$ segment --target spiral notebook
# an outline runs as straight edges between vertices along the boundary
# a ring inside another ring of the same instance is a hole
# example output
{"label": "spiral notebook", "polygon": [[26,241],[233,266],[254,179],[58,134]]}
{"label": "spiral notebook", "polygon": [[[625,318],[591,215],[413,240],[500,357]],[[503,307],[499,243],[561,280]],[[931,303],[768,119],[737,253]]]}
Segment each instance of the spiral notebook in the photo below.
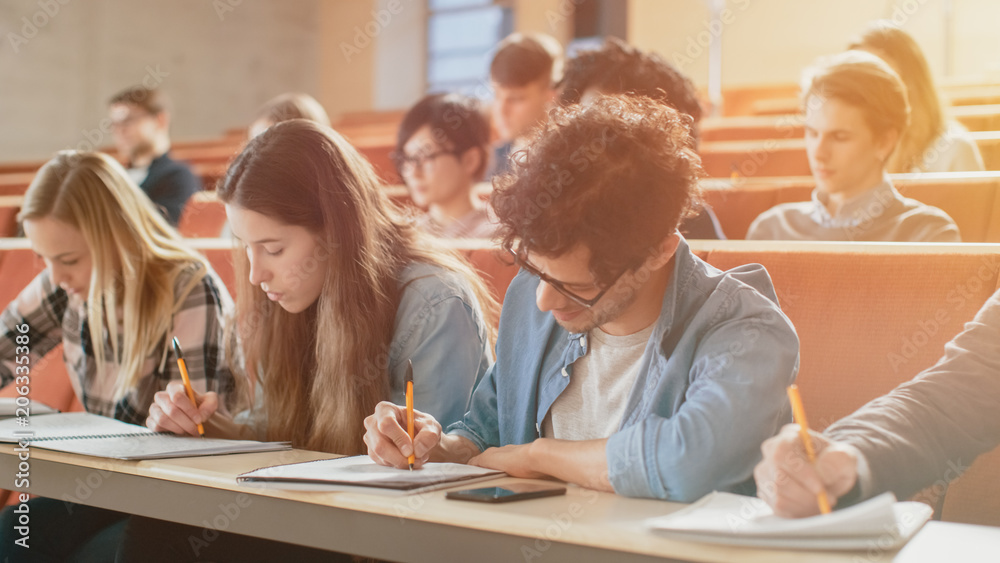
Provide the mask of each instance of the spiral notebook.
{"label": "spiral notebook", "polygon": [[506,476],[503,472],[464,464],[446,463],[428,463],[416,470],[400,469],[378,465],[367,456],[355,456],[266,467],[237,476],[237,483],[267,488],[322,491],[349,491],[382,494],[414,494]]}
{"label": "spiral notebook", "polygon": [[15,418],[0,420],[0,443],[27,443],[30,447],[123,460],[140,460],[284,450],[292,448],[288,442],[266,442],[216,439],[184,436],[154,432],[144,427],[85,412],[31,415],[24,426],[22,420]]}
{"label": "spiral notebook", "polygon": [[55,413],[59,411],[43,403],[31,400],[25,403],[25,397],[0,397],[0,418],[4,418],[20,416],[26,412],[30,415]]}
{"label": "spiral notebook", "polygon": [[886,549],[902,546],[931,518],[932,510],[928,505],[917,502],[898,502],[892,493],[885,493],[855,505],[823,515],[797,519],[789,519],[777,517],[765,502],[757,498],[721,492],[713,492],[687,507],[668,515],[647,520],[647,525],[657,533],[676,539],[733,545],[798,549],[843,550],[864,550],[873,545]]}

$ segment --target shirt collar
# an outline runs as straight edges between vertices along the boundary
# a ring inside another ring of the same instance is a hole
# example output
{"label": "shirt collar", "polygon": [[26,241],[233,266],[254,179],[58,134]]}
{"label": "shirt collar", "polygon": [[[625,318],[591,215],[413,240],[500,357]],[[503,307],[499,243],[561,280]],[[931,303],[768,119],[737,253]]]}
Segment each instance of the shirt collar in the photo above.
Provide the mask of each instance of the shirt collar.
{"label": "shirt collar", "polygon": [[831,215],[826,206],[829,200],[829,195],[817,188],[813,190],[812,195],[813,208],[810,214],[811,218],[825,228],[852,228],[875,219],[887,210],[891,203],[902,198],[895,189],[888,175],[883,173],[882,183],[845,202],[835,215]]}

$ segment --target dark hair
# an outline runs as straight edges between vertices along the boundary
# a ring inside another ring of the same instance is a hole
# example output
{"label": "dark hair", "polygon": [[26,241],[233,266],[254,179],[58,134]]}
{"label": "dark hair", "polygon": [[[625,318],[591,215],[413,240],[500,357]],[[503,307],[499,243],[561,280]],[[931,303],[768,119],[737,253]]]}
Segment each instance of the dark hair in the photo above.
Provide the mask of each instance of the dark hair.
{"label": "dark hair", "polygon": [[514,33],[500,42],[491,63],[490,70],[491,79],[502,86],[509,87],[522,87],[534,82],[545,81],[547,86],[552,86],[559,81],[562,73],[563,61],[562,47],[553,37],[542,34],[532,34]]}
{"label": "dark hair", "polygon": [[424,97],[406,113],[398,130],[395,150],[397,154],[402,154],[404,146],[415,133],[425,125],[429,126],[435,142],[445,149],[453,152],[459,156],[472,149],[478,149],[481,154],[481,164],[476,173],[476,180],[481,179],[488,165],[489,125],[478,100],[463,95],[451,93],[452,94],[434,94]]}
{"label": "dark hair", "polygon": [[157,89],[153,89],[140,86],[134,86],[121,91],[116,94],[109,99],[108,105],[120,104],[137,106],[153,116],[169,110],[170,103],[168,97]]}
{"label": "dark hair", "polygon": [[698,177],[702,171],[698,155],[690,147],[689,118],[663,104],[642,96],[602,96],[589,106],[571,105],[554,110],[525,150],[517,152],[511,160],[514,171],[496,179],[491,202],[500,222],[499,235],[505,248],[510,249],[517,240],[526,250],[547,256],[559,256],[581,243],[591,251],[590,269],[600,283],[609,284],[625,270],[639,267],[655,246],[675,231],[682,217],[688,213],[698,195]]}
{"label": "dark hair", "polygon": [[702,109],[694,83],[676,67],[656,53],[641,51],[614,37],[609,37],[599,49],[583,51],[567,62],[565,75],[560,83],[560,104],[578,103],[586,90],[593,88],[605,94],[630,94],[648,97],[674,108],[693,119],[693,137],[697,146],[698,124],[702,116]]}

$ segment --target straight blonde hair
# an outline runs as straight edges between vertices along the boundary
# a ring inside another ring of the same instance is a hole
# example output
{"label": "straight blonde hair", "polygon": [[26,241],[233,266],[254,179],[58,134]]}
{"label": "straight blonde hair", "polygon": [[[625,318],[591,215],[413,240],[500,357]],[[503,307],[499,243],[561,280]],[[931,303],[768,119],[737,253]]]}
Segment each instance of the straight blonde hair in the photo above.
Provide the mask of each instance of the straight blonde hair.
{"label": "straight blonde hair", "polygon": [[363,420],[380,401],[389,399],[388,353],[402,291],[399,285],[400,270],[414,262],[433,264],[460,275],[469,283],[488,328],[490,342],[498,305],[476,273],[458,255],[436,248],[431,239],[403,220],[386,196],[372,167],[345,139],[331,129],[299,118],[274,125],[252,140],[234,161],[217,191],[224,203],[266,215],[284,224],[303,226],[316,236],[320,244],[309,269],[326,276],[318,301],[302,313],[289,314],[249,282],[247,253],[237,248],[233,257],[239,285],[237,296],[237,323],[248,377],[244,384],[262,385],[268,440],[290,440],[296,447],[343,454],[363,454]]}
{"label": "straight blonde hair", "polygon": [[878,20],[870,24],[859,38],[850,45],[850,49],[858,49],[870,52],[886,61],[899,76],[905,86],[911,110],[911,119],[908,127],[901,134],[897,147],[887,164],[887,172],[900,173],[910,172],[922,164],[925,152],[946,129],[943,109],[927,62],[919,46],[912,37],[889,20]]}
{"label": "straight blonde hair", "polygon": [[[57,219],[79,229],[91,253],[92,270],[86,307],[97,370],[102,373],[109,361],[120,365],[119,376],[115,384],[115,399],[120,399],[135,387],[142,374],[144,361],[169,339],[173,316],[191,291],[204,277],[209,269],[206,260],[184,245],[180,236],[166,221],[152,203],[130,179],[119,163],[106,155],[94,152],[62,151],[42,167],[26,191],[18,221],[48,218]],[[175,285],[182,273],[191,271],[195,269],[179,293],[175,293]],[[105,358],[102,336],[107,333],[114,358]],[[119,332],[118,308],[123,328]]]}

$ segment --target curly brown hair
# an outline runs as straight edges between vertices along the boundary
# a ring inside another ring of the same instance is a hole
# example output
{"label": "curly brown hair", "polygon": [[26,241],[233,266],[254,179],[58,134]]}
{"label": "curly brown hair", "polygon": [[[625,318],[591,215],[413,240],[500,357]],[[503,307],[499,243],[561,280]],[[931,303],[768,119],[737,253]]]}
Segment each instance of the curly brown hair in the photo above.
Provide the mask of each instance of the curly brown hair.
{"label": "curly brown hair", "polygon": [[699,199],[698,177],[702,174],[700,157],[691,149],[690,130],[692,118],[649,98],[634,96],[603,96],[589,106],[573,105],[553,110],[547,123],[537,130],[527,149],[514,153],[511,172],[495,179],[491,202],[500,223],[499,235],[505,248],[510,249],[519,241],[521,250],[548,256],[559,256],[581,243],[591,251],[590,269],[600,284],[610,285],[623,271],[639,267],[657,245],[676,230],[679,223]]}

